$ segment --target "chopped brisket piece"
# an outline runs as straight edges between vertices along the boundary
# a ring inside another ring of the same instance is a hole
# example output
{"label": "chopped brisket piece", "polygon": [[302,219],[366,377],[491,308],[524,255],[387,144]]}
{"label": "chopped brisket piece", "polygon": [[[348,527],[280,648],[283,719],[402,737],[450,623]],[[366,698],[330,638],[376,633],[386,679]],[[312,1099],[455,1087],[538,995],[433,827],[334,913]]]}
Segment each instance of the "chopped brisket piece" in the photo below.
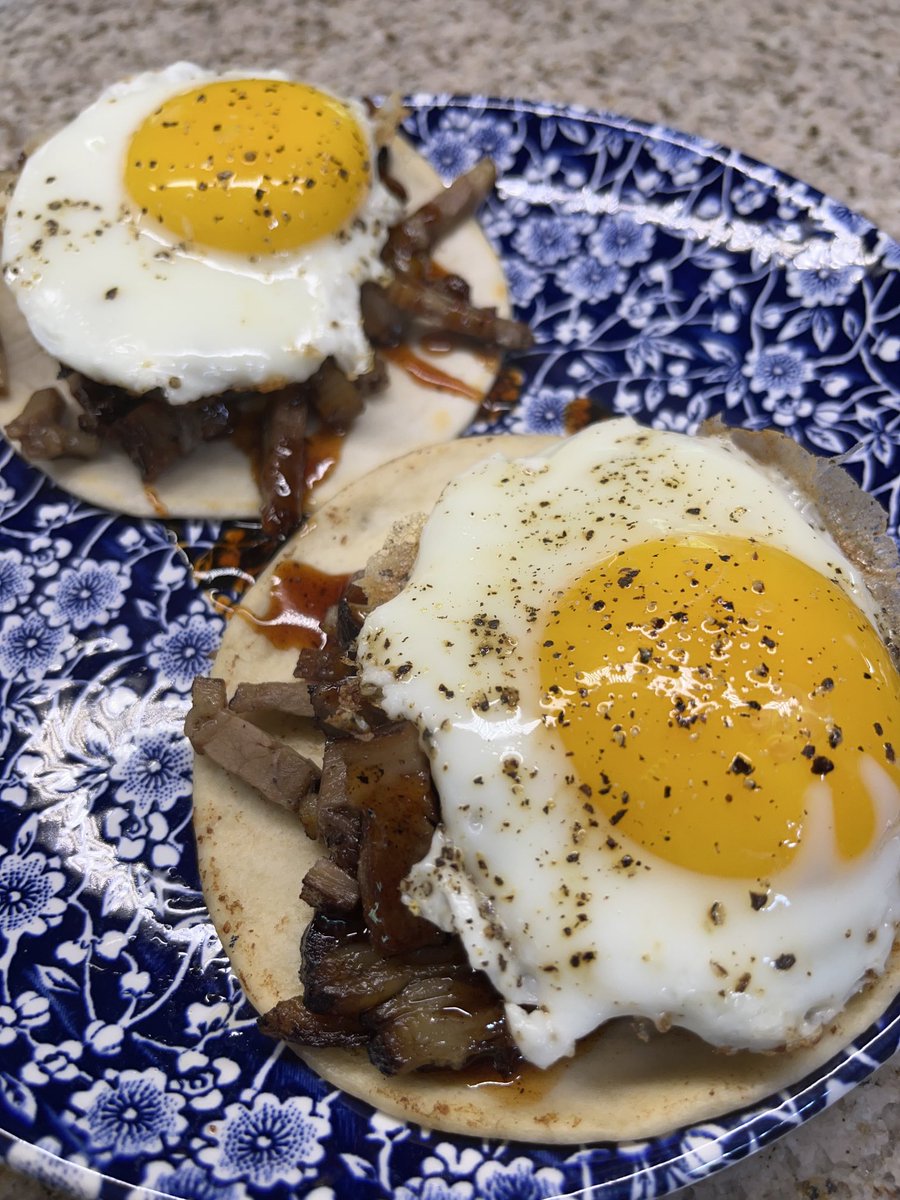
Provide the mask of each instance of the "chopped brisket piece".
{"label": "chopped brisket piece", "polygon": [[186,720],[186,733],[188,720],[195,726],[209,719],[214,719],[227,705],[227,694],[225,681],[216,677],[196,676],[192,684],[192,708]]}
{"label": "chopped brisket piece", "polygon": [[401,313],[406,313],[419,324],[438,331],[455,334],[504,349],[527,350],[533,343],[533,336],[527,325],[513,319],[499,316],[493,308],[479,308],[409,276],[398,276],[383,287],[385,301]]}
{"label": "chopped brisket piece", "polygon": [[418,975],[399,991],[362,1015],[361,1024],[373,1034],[368,1046],[370,1060],[385,1074],[407,1073],[415,1070],[441,1068],[458,1070],[473,1062],[487,1060],[500,1075],[510,1076],[521,1061],[507,1028],[502,1003],[485,977],[470,971],[447,975]]}
{"label": "chopped brisket piece", "polygon": [[369,281],[363,284],[360,290],[360,306],[364,330],[369,341],[373,346],[386,347],[400,345],[405,339],[412,321],[409,314],[401,310],[392,303],[383,285]]}
{"label": "chopped brisket piece", "polygon": [[161,397],[152,396],[124,413],[108,426],[106,435],[116,441],[138,468],[144,482],[151,482],[181,458],[187,450],[197,444],[197,438],[184,414]]}
{"label": "chopped brisket piece", "polygon": [[400,274],[407,274],[413,271],[416,260],[428,257],[439,241],[470,216],[479,208],[493,187],[496,179],[496,168],[490,159],[484,158],[444,188],[432,199],[407,216],[392,229],[383,256],[385,261]]}
{"label": "chopped brisket piece", "polygon": [[258,1025],[261,1032],[271,1037],[295,1041],[303,1045],[320,1048],[331,1047],[351,1047],[365,1045],[369,1036],[361,1027],[357,1017],[330,1013],[315,1013],[309,1010],[300,995],[279,1002],[270,1010],[259,1018]]}
{"label": "chopped brisket piece", "polygon": [[80,426],[87,432],[103,435],[107,427],[144,400],[161,393],[152,392],[142,396],[129,392],[122,388],[92,380],[62,365],[61,374],[67,379],[70,392],[83,411],[79,421]]}
{"label": "chopped brisket piece", "polygon": [[305,931],[301,941],[300,980],[306,1005],[313,1011],[345,1014],[358,1014],[392,995],[407,983],[412,975],[411,969],[401,958],[387,959],[366,939],[363,928],[346,921],[338,921],[317,912]]}
{"label": "chopped brisket piece", "polygon": [[386,724],[388,720],[379,708],[362,696],[352,655],[356,636],[361,625],[361,604],[364,597],[352,580],[339,603],[330,609],[320,625],[326,641],[322,647],[301,649],[294,673],[308,688],[316,724],[321,731],[334,736],[368,736],[372,730]]}
{"label": "chopped brisket piece", "polygon": [[355,674],[355,665],[348,655],[346,648],[337,633],[337,608],[333,612],[329,612],[321,626],[326,639],[323,646],[300,649],[294,673],[295,678],[304,680],[308,685],[312,696],[313,690],[317,685],[339,682]]}
{"label": "chopped brisket piece", "polygon": [[352,736],[362,738],[367,737],[389,723],[383,711],[362,695],[358,677],[354,675],[338,682],[309,686],[316,724],[321,731],[336,737]]}
{"label": "chopped brisket piece", "polygon": [[339,919],[323,913],[316,913],[302,937],[300,977],[305,1003],[312,1011],[348,1014],[365,1012],[394,995],[416,976],[434,974],[444,975],[468,968],[460,945],[445,939],[440,945],[420,948],[403,955],[384,956],[369,941],[358,915]]}
{"label": "chopped brisket piece", "polygon": [[414,914],[402,901],[400,885],[412,866],[428,853],[437,820],[437,806],[426,761],[425,771],[412,774],[395,774],[388,758],[388,770],[380,785],[369,792],[364,805],[358,871],[358,884],[366,922],[373,944],[387,955],[441,942],[446,936],[430,922]]}
{"label": "chopped brisket piece", "polygon": [[300,894],[300,898],[312,908],[329,913],[347,913],[352,911],[359,905],[360,895],[358,882],[351,873],[344,870],[331,859],[323,856],[318,859],[304,877]]}
{"label": "chopped brisket piece", "polygon": [[338,865],[355,875],[358,866],[362,819],[362,815],[357,805],[349,798],[347,788],[347,764],[341,751],[344,741],[326,742],[324,753],[321,778],[317,801],[316,818],[319,839]]}
{"label": "chopped brisket piece", "polygon": [[365,407],[364,392],[358,381],[347,378],[332,361],[325,362],[316,377],[317,386],[311,398],[316,411],[322,420],[332,429],[346,430]]}
{"label": "chopped brisket piece", "polygon": [[244,682],[238,684],[229,705],[232,711],[241,714],[249,714],[274,711],[297,717],[311,717],[314,710],[310,699],[308,685],[300,680],[295,681],[252,683]]}
{"label": "chopped brisket piece", "polygon": [[209,681],[202,678],[193,684],[194,705],[185,718],[185,732],[197,753],[206,755],[224,769],[252,786],[266,799],[297,813],[310,837],[317,836],[313,800],[320,772],[314,763],[224,706],[224,684],[221,689],[222,707],[216,707],[220,681]]}
{"label": "chopped brisket piece", "polygon": [[100,439],[80,429],[62,395],[55,386],[41,389],[32,394],[22,412],[5,427],[6,434],[20,443],[24,454],[30,458],[51,460],[64,456],[83,458],[95,457],[100,447]]}
{"label": "chopped brisket piece", "polygon": [[371,371],[353,380],[348,379],[331,359],[325,362],[314,378],[315,387],[311,389],[311,401],[321,420],[331,429],[346,430],[363,410],[367,397],[383,389],[387,382],[386,367],[382,359],[375,357]]}
{"label": "chopped brisket piece", "polygon": [[306,440],[308,420],[308,391],[302,387],[290,386],[270,394],[265,411],[261,447],[261,465],[259,483],[262,498],[261,521],[264,533],[272,538],[284,539],[301,523],[306,493]]}
{"label": "chopped brisket piece", "polygon": [[345,650],[355,650],[355,641],[365,617],[366,594],[359,588],[355,579],[351,579],[335,608],[333,623],[326,618],[325,628],[326,636],[330,633]]}
{"label": "chopped brisket piece", "polygon": [[326,742],[316,814],[319,837],[336,865],[356,877],[369,936],[380,951],[391,954],[441,942],[445,936],[433,924],[413,914],[401,899],[400,882],[414,864],[428,851],[438,817],[428,761],[420,747],[415,727],[405,722],[383,727],[366,740],[348,737]]}
{"label": "chopped brisket piece", "polygon": [[228,392],[182,405],[168,402],[159,389],[140,394],[131,393],[122,388],[97,382],[64,368],[71,394],[82,410],[78,425],[87,433],[116,442],[136,465],[145,481],[152,481],[201,443],[231,436],[239,425],[249,423],[264,401],[258,392]]}
{"label": "chopped brisket piece", "polygon": [[392,724],[382,732],[373,741],[357,742],[343,749],[351,771],[355,772],[361,786],[368,787],[371,774],[375,772],[390,785],[392,779],[400,775],[420,773],[430,775],[430,767],[427,757],[421,747],[416,726],[410,721],[400,721]]}

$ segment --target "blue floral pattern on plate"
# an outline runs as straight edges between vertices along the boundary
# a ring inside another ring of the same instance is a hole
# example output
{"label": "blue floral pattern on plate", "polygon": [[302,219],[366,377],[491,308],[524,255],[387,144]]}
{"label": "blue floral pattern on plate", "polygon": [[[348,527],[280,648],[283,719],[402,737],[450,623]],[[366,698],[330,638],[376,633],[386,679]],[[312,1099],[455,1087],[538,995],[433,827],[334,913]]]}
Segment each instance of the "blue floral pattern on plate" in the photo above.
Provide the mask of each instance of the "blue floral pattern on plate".
{"label": "blue floral pattern on plate", "polygon": [[[743,1158],[839,1098],[890,1056],[900,1043],[900,1001],[857,1042],[811,1078],[749,1110],[643,1143],[556,1148],[498,1144],[429,1133],[384,1117],[320,1082],[289,1053],[260,1036],[202,904],[190,828],[191,761],[180,729],[192,678],[208,667],[223,621],[198,588],[180,544],[202,550],[216,543],[219,527],[190,521],[176,534],[162,523],[128,520],[70,499],[7,450],[0,459],[0,1103],[6,1155],[12,1164],[82,1197],[173,1195],[184,1200],[348,1200],[363,1197],[403,1200],[534,1200],[576,1193],[619,1200],[663,1195]],[[444,175],[453,176],[489,152],[502,176],[482,221],[504,259],[514,303],[536,332],[536,346],[513,361],[522,385],[518,404],[499,404],[471,430],[560,431],[610,409],[665,428],[690,430],[714,413],[751,428],[776,426],[815,450],[838,455],[885,507],[896,538],[900,494],[900,246],[848,209],[770,168],[692,137],[585,110],[471,98],[428,96],[414,99],[406,128]]]}

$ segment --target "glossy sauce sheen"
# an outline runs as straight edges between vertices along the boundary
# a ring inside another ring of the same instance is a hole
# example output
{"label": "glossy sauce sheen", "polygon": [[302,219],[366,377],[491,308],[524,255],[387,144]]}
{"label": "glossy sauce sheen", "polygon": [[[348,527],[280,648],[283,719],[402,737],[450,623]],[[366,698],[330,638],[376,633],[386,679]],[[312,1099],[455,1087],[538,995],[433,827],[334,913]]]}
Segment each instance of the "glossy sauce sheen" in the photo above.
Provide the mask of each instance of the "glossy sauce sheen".
{"label": "glossy sauce sheen", "polygon": [[388,361],[402,369],[417,382],[427,387],[451,392],[461,395],[475,402],[480,402],[484,397],[479,390],[450,375],[414,353],[408,346],[384,347],[381,352]]}
{"label": "glossy sauce sheen", "polygon": [[322,572],[304,563],[285,560],[271,580],[268,607],[263,615],[259,616],[242,607],[233,610],[244,620],[264,636],[278,649],[295,649],[316,648],[324,645],[324,636],[321,625],[329,608],[337,602],[350,579],[350,575],[333,575]]}
{"label": "glossy sauce sheen", "polygon": [[214,598],[229,607],[223,592],[236,600],[256,579],[271,560],[278,547],[278,543],[264,534],[257,524],[241,523],[223,528],[216,542],[206,550],[197,553],[186,535],[184,522],[169,521],[168,525],[182,553],[190,565],[195,581],[213,594]]}
{"label": "glossy sauce sheen", "polygon": [[330,475],[340,460],[346,434],[331,429],[321,428],[306,438],[306,456],[305,481],[307,489],[311,490]]}

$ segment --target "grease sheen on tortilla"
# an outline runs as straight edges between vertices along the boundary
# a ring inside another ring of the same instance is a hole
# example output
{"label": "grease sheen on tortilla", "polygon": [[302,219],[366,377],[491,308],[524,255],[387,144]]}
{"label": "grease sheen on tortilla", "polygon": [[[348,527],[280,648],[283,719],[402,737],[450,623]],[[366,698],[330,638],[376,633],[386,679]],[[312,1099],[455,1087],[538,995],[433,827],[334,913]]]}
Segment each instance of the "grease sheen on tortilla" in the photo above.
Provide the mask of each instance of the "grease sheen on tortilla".
{"label": "grease sheen on tortilla", "polygon": [[[614,1022],[586,1040],[575,1057],[543,1072],[528,1068],[520,1078],[504,1084],[447,1072],[388,1078],[372,1067],[363,1051],[298,1049],[300,1056],[323,1078],[389,1114],[448,1132],[547,1143],[640,1139],[719,1116],[760,1100],[814,1071],[867,1028],[883,1012],[900,985],[900,969],[896,952],[889,972],[851,1003],[816,1045],[781,1055],[723,1054],[678,1029],[640,1041],[630,1021]],[[240,982],[260,1012],[298,991],[299,941],[310,911],[297,899],[302,878],[319,853],[293,816],[270,805],[200,755],[195,760],[194,819],[203,889],[210,912]],[[382,544],[394,521],[430,509],[447,481],[480,458],[501,449],[512,456],[525,456],[553,443],[552,437],[465,439],[423,449],[385,465],[351,485],[319,510],[310,525],[286,545],[247,595],[244,605],[259,617],[266,613],[271,581],[284,561],[300,561],[335,575],[359,569]],[[211,673],[225,679],[230,696],[238,682],[292,679],[297,651],[277,649],[255,626],[237,616],[231,619]],[[299,751],[316,756],[316,740],[295,734],[290,738]]]}

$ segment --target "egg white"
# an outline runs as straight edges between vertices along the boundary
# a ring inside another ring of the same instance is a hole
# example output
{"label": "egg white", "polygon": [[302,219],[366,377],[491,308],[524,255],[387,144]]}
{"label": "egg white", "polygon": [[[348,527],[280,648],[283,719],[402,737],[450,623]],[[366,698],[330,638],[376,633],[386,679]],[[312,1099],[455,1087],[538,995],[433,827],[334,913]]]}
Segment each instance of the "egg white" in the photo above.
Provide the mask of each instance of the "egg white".
{"label": "egg white", "polygon": [[[176,405],[233,389],[262,389],[305,380],[330,356],[350,378],[370,368],[373,356],[361,325],[359,290],[362,283],[385,276],[379,255],[390,226],[400,214],[401,205],[374,176],[366,202],[344,237],[325,237],[296,251],[253,257],[182,245],[163,231],[140,226],[124,185],[125,153],[134,130],[168,97],[219,78],[287,78],[278,72],[233,72],[220,76],[189,63],[177,63],[163,70],[138,75],[112,86],[26,160],[7,210],[2,256],[3,273],[37,341],[54,357],[92,379],[142,393],[158,387]],[[361,104],[348,102],[368,140],[373,163],[375,154],[371,125]]]}
{"label": "egg white", "polygon": [[[630,845],[623,837],[616,855],[595,846],[571,861],[575,784],[566,781],[567,764],[541,717],[537,611],[545,611],[555,590],[620,548],[669,533],[721,533],[767,541],[801,559],[842,586],[871,621],[877,610],[853,566],[823,531],[812,527],[786,480],[764,469],[724,438],[694,438],[646,429],[625,418],[591,427],[543,457],[512,462],[494,456],[450,484],[427,521],[412,578],[401,594],[369,615],[359,638],[358,659],[363,686],[376,694],[389,716],[417,721],[430,755],[443,818],[428,855],[409,875],[406,898],[419,913],[462,938],[472,963],[484,969],[505,1001],[508,1024],[524,1056],[542,1068],[574,1050],[576,1041],[613,1016],[633,1016],[683,1026],[719,1047],[769,1050],[813,1038],[889,956],[900,911],[900,831],[890,822],[900,807],[898,787],[873,760],[864,781],[887,831],[868,853],[849,863],[838,860],[828,824],[810,828],[790,869],[771,879],[773,891],[761,912],[752,907],[747,881],[705,876],[655,859],[636,846],[628,869],[617,864]],[[583,535],[602,512],[603,538]],[[783,954],[796,959],[789,971],[775,966]]]}

